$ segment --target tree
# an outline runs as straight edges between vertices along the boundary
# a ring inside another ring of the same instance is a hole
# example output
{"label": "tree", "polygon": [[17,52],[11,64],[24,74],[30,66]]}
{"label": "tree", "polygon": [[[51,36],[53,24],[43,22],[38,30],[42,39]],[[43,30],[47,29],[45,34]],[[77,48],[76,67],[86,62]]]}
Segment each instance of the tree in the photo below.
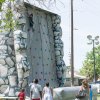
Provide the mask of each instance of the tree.
{"label": "tree", "polygon": [[[93,49],[92,51],[88,52],[86,56],[86,58],[83,63],[83,66],[80,71],[80,74],[83,75],[87,76],[90,80],[93,80],[94,74],[94,66],[93,53]],[[95,69],[96,71],[95,70],[96,74],[96,78],[97,80],[100,76],[100,46],[99,46],[95,48]]]}

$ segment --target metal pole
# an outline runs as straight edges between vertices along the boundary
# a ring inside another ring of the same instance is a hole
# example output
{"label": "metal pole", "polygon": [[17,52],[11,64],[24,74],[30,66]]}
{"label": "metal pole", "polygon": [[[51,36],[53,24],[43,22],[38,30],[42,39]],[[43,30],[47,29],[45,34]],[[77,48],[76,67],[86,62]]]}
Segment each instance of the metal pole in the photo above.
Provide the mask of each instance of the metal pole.
{"label": "metal pole", "polygon": [[94,40],[92,40],[93,42],[93,53],[94,65],[94,81],[96,84],[96,76],[95,63],[95,49],[94,44]]}
{"label": "metal pole", "polygon": [[71,0],[71,86],[75,85],[74,84],[74,49],[73,36],[73,0]]}

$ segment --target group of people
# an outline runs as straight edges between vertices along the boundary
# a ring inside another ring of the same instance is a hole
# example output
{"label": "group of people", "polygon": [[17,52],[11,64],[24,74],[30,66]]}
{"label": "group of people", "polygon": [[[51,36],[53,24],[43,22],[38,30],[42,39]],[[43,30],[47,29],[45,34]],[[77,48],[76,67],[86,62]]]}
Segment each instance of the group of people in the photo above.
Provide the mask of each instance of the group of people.
{"label": "group of people", "polygon": [[[29,84],[30,90],[30,99],[33,100],[53,100],[53,89],[49,86],[49,82],[46,83],[44,89],[43,87],[43,91],[41,86],[42,85],[38,84],[38,79],[34,79],[32,83]],[[86,79],[82,81],[82,84],[80,88],[79,93],[80,93],[82,94],[78,94],[76,99],[74,100],[92,100],[92,98],[90,96],[90,89],[91,91],[89,84],[88,85],[88,80]],[[25,94],[24,89],[22,89],[18,96],[20,100],[25,100]]]}
{"label": "group of people", "polygon": [[[43,87],[43,91],[41,86],[42,85],[38,84],[38,79],[34,79],[32,83],[29,84],[30,90],[30,99],[33,100],[53,100],[53,89],[49,86],[49,82],[46,83],[44,89]],[[25,94],[24,89],[22,89],[18,96],[20,100],[25,100]]]}

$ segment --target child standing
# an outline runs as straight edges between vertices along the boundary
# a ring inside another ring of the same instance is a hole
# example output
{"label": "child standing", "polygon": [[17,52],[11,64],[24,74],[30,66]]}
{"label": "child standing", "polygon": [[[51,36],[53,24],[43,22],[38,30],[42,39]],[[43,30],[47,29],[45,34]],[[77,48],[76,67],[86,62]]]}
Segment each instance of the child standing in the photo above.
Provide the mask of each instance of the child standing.
{"label": "child standing", "polygon": [[22,89],[18,96],[19,100],[25,100],[25,91],[26,90]]}

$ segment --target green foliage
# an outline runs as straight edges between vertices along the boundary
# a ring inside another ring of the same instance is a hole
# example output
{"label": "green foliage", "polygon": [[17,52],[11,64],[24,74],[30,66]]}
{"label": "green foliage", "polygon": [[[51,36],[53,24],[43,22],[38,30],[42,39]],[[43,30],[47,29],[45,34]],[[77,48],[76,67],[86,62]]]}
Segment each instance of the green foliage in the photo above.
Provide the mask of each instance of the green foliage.
{"label": "green foliage", "polygon": [[10,8],[8,8],[6,14],[5,15],[6,19],[3,20],[5,24],[4,27],[4,29],[9,29],[13,30],[14,28],[14,27],[13,14]]}
{"label": "green foliage", "polygon": [[[2,9],[2,4],[7,2],[6,1],[6,0],[0,0],[0,10],[2,15],[3,12],[4,15],[3,16],[1,15],[0,24],[0,31],[2,32],[3,29],[7,31],[14,30],[15,24],[16,26],[16,21],[14,21],[13,16],[14,16],[12,10],[12,8],[10,7],[5,8],[7,9]],[[15,1],[13,0],[8,0],[10,2]]]}
{"label": "green foliage", "polygon": [[1,6],[2,8],[2,4],[6,1],[4,0],[0,0],[0,11],[2,11]]}
{"label": "green foliage", "polygon": [[[1,19],[0,22],[0,28],[1,30],[4,29],[7,31],[10,30],[14,30],[14,28],[16,24],[16,23],[13,18],[13,14],[11,8],[7,8],[5,15],[5,18]],[[3,25],[2,26],[2,24],[3,24]]]}
{"label": "green foliage", "polygon": [[[93,55],[93,51],[89,51],[91,52],[88,52],[86,58],[83,63],[83,67],[81,68],[80,73],[81,75],[85,75],[85,76],[89,77],[90,80],[93,80],[94,74],[94,64]],[[96,49],[95,47],[95,63],[96,75],[97,80],[100,76],[100,46],[99,45]]]}

